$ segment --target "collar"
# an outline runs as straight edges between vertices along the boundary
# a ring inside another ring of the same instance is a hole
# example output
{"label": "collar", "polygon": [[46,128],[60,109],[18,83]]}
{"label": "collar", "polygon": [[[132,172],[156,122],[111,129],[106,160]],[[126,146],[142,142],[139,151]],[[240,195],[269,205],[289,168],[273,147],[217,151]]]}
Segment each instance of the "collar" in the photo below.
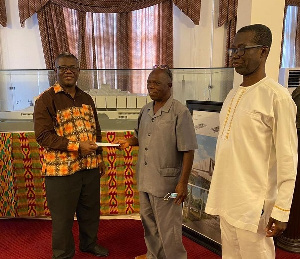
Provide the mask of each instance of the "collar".
{"label": "collar", "polygon": [[[61,92],[65,92],[66,94],[66,92],[61,85],[57,82],[53,85],[53,87],[55,94]],[[81,89],[77,87],[77,84],[75,87],[76,91],[75,95],[80,94],[81,90]]]}
{"label": "collar", "polygon": [[169,112],[173,103],[173,98],[171,95],[170,97],[166,102],[162,108],[161,106],[161,111],[164,112]]}
{"label": "collar", "polygon": [[152,105],[148,107],[148,113],[151,117],[155,116],[159,116],[163,113],[162,112],[168,113],[170,110],[173,104],[173,100],[174,100],[172,96],[170,96],[170,97],[163,106],[164,107],[162,107],[158,110],[156,114],[155,115],[153,111],[154,101],[151,103]]}
{"label": "collar", "polygon": [[62,88],[58,82],[56,82],[53,86],[54,92],[56,93],[61,92],[65,92],[63,88]]}

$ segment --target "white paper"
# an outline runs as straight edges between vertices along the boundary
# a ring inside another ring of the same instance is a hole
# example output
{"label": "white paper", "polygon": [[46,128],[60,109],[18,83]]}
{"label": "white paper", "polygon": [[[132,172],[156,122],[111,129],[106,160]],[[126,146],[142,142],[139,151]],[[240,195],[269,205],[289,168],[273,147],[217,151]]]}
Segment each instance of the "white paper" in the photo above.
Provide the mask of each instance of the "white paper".
{"label": "white paper", "polygon": [[120,146],[120,144],[112,143],[106,143],[96,142],[97,145],[103,147],[116,147]]}

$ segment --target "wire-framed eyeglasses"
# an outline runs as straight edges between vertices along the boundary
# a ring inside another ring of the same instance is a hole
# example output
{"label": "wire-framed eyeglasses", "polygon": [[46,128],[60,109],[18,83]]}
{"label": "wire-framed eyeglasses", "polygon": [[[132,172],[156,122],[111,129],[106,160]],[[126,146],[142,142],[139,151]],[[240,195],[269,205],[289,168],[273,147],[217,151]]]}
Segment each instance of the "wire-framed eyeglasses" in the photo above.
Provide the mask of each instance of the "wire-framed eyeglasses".
{"label": "wire-framed eyeglasses", "polygon": [[260,45],[255,45],[251,46],[243,46],[236,48],[229,48],[228,51],[229,56],[234,56],[232,55],[237,54],[238,56],[242,56],[244,55],[246,50],[248,49],[262,47],[266,47],[268,46]]}
{"label": "wire-framed eyeglasses", "polygon": [[79,67],[75,66],[59,66],[55,67],[59,70],[59,72],[65,73],[66,72],[69,70],[74,73],[75,71],[76,73],[79,69]]}
{"label": "wire-framed eyeglasses", "polygon": [[172,81],[172,73],[169,67],[167,66],[169,65],[155,65],[154,64],[153,69],[157,69],[158,68],[159,69],[166,70],[166,72],[169,76],[171,79]]}

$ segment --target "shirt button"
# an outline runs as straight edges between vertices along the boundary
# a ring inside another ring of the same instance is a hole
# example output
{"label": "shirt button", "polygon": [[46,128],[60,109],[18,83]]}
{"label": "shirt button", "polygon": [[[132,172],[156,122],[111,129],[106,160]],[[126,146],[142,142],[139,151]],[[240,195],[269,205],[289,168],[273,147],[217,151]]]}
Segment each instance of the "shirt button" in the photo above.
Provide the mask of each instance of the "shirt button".
{"label": "shirt button", "polygon": [[148,149],[146,146],[145,150],[147,151]]}
{"label": "shirt button", "polygon": [[147,162],[143,163],[146,165],[147,165]]}
{"label": "shirt button", "polygon": [[154,118],[152,118],[152,122],[154,122]]}
{"label": "shirt button", "polygon": [[152,134],[148,133],[148,137],[149,136]]}

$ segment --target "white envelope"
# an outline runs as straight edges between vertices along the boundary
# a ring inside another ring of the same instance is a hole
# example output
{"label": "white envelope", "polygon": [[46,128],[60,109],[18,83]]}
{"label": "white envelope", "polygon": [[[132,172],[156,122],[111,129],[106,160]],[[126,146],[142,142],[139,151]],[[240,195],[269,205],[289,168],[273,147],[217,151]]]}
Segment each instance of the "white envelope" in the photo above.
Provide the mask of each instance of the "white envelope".
{"label": "white envelope", "polygon": [[120,146],[120,144],[110,143],[106,143],[96,142],[97,145],[103,147],[116,147]]}

